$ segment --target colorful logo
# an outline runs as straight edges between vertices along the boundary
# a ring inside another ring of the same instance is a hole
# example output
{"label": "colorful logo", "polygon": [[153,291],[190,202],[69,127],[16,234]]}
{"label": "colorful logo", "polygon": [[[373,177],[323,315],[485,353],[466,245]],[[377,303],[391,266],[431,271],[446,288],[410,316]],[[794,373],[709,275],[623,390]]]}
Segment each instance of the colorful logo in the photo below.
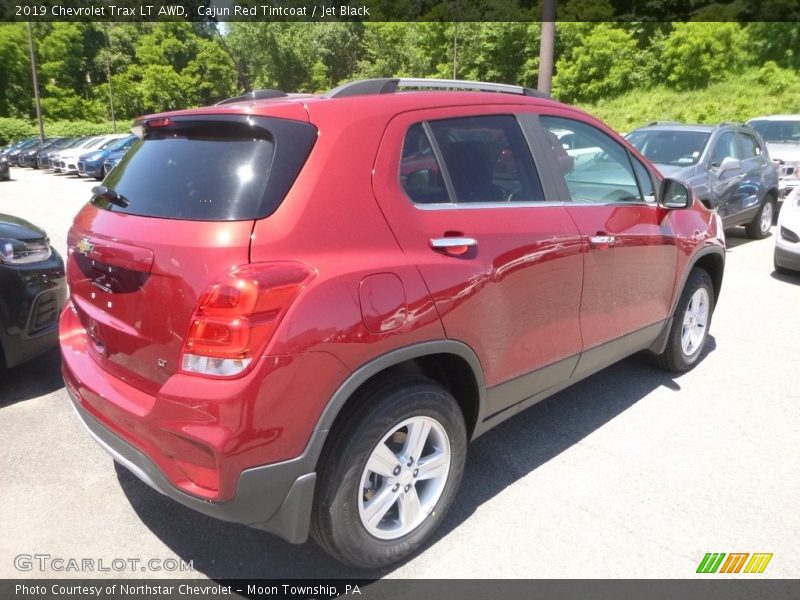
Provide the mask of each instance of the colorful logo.
{"label": "colorful logo", "polygon": [[697,568],[696,572],[705,574],[720,573],[763,573],[774,555],[771,553],[755,553],[751,554],[747,553],[706,553],[704,557]]}

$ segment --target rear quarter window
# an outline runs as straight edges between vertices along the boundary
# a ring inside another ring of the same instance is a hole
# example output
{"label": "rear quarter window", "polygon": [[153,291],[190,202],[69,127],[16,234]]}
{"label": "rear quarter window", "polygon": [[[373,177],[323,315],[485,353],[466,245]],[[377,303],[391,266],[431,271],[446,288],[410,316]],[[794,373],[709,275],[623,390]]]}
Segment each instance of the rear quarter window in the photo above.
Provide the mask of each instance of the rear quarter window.
{"label": "rear quarter window", "polygon": [[135,142],[120,163],[107,177],[105,184],[126,198],[130,204],[123,208],[98,197],[92,199],[93,204],[108,210],[144,216],[190,220],[206,220],[221,221],[258,219],[272,214],[279,206],[301,170],[316,140],[317,129],[307,123],[264,117],[202,117],[175,118],[170,125],[163,127],[145,127],[143,138]]}

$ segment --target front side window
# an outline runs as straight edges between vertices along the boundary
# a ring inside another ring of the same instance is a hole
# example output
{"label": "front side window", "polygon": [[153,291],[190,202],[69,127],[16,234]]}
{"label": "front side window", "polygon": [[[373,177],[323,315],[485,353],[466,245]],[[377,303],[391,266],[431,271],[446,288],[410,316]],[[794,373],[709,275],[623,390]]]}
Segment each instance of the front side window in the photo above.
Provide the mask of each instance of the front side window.
{"label": "front side window", "polygon": [[711,161],[711,166],[715,167],[719,167],[724,159],[729,157],[738,158],[738,150],[735,136],[733,132],[727,132],[722,134],[715,144],[712,152]]}
{"label": "front side window", "polygon": [[509,115],[491,115],[487,116],[447,119],[414,124],[405,136],[400,169],[400,182],[408,197],[416,203],[493,203],[541,201],[545,199],[540,180],[527,143],[515,118]]}
{"label": "front side window", "polygon": [[561,167],[572,202],[581,203],[604,204],[622,202],[640,202],[644,201],[627,149],[603,132],[590,125],[571,119],[556,117],[542,116],[540,122],[550,140],[573,134],[585,140],[596,150],[588,158],[575,155],[573,150],[563,149],[572,160],[567,162],[554,147],[555,158]]}

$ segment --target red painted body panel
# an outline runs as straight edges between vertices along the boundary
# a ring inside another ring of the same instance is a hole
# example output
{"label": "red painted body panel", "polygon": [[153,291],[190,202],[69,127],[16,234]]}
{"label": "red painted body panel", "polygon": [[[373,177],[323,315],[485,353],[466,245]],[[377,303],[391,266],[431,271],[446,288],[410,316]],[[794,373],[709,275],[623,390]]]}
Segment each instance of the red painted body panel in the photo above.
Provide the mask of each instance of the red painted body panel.
{"label": "red painted body panel", "polygon": [[[514,206],[427,210],[413,204],[401,188],[397,175],[404,135],[411,125],[424,120],[475,114],[507,114],[511,111],[522,111],[519,106],[499,105],[484,107],[465,107],[405,112],[392,120],[387,129],[375,164],[374,191],[380,205],[409,261],[418,266],[434,300],[448,337],[462,341],[474,349],[481,359],[487,385],[495,385],[580,352],[581,340],[578,320],[582,272],[581,244],[577,229],[563,206]],[[477,246],[462,256],[454,257],[432,249],[429,240],[447,235],[477,238]]]}
{"label": "red painted body panel", "polygon": [[[587,206],[567,206],[567,210],[577,226],[583,239],[585,251],[585,272],[580,313],[580,326],[585,350],[666,319],[669,315],[676,278],[677,250],[671,223],[657,206],[636,205],[630,206],[611,205]],[[589,238],[596,235],[612,235],[615,239],[614,245],[605,249],[590,246]]]}
{"label": "red painted body panel", "polygon": [[[427,118],[475,114],[547,111],[585,120],[620,139],[594,119],[551,101],[498,94],[446,93],[402,93],[331,100],[317,97],[248,102],[169,114],[263,115],[312,122],[320,135],[302,172],[277,210],[266,219],[223,223],[159,219],[123,215],[87,206],[78,214],[69,235],[68,269],[72,298],[61,318],[61,338],[65,381],[80,404],[107,427],[145,453],[177,488],[201,498],[220,501],[232,499],[241,470],[294,458],[304,450],[328,401],[353,371],[385,353],[420,342],[450,338],[466,343],[478,356],[488,386],[497,385],[666,316],[677,300],[678,285],[690,259],[702,245],[720,245],[713,216],[699,204],[688,210],[667,212],[653,207],[569,207],[559,204],[427,211],[413,205],[397,183],[402,139],[409,124]],[[200,295],[221,275],[239,264],[292,260],[312,267],[316,275],[294,301],[260,356],[243,375],[229,379],[214,379],[179,372],[181,349]],[[458,233],[478,239],[478,247],[457,258],[430,249],[429,238]],[[614,233],[621,242],[611,250],[590,250],[586,238],[600,231]],[[82,259],[75,248],[84,237],[93,247]],[[119,278],[112,280],[95,271],[110,265]],[[197,469],[209,472],[198,485]]]}

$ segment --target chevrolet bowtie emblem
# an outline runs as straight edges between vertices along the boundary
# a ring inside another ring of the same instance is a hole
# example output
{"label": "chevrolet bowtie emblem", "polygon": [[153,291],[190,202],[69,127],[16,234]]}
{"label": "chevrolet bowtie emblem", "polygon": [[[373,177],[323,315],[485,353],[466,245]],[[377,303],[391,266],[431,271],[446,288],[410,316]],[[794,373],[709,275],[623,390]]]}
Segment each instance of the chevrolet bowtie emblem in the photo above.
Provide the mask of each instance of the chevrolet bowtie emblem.
{"label": "chevrolet bowtie emblem", "polygon": [[93,245],[89,242],[87,238],[83,237],[76,246],[76,249],[81,253],[87,256],[91,253],[93,249]]}

